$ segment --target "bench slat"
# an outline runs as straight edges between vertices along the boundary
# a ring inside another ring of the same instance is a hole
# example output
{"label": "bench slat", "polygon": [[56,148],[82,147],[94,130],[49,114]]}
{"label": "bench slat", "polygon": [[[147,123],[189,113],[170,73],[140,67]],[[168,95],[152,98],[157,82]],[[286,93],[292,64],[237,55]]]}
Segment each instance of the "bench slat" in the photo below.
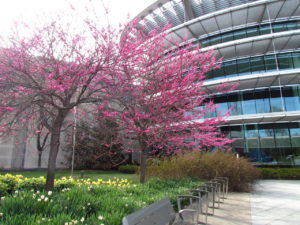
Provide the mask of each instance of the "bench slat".
{"label": "bench slat", "polygon": [[170,220],[172,219],[173,209],[169,198],[164,198],[166,199],[161,200],[141,209],[140,210],[129,215],[123,218],[122,223],[123,221],[123,225],[165,225],[169,224]]}

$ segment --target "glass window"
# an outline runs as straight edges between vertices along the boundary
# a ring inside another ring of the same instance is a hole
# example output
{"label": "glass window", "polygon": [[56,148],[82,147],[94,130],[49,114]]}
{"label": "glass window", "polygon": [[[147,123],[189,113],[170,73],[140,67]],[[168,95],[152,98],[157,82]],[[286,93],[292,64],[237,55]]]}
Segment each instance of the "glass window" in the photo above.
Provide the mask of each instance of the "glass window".
{"label": "glass window", "polygon": [[283,87],[282,90],[283,98],[284,96],[285,107],[287,111],[295,111],[300,110],[300,104],[298,90],[297,86],[293,86],[295,87]]}
{"label": "glass window", "polygon": [[256,124],[254,125],[246,125],[245,128],[245,137],[248,138],[255,138],[259,136],[258,133],[258,127],[257,127],[258,125]]}
{"label": "glass window", "polygon": [[279,32],[286,31],[287,29],[285,24],[275,24],[272,26],[273,30],[274,33]]}
{"label": "glass window", "polygon": [[293,136],[299,136],[300,138],[300,123],[290,123],[289,125],[290,131],[290,135]]}
{"label": "glass window", "polygon": [[291,123],[289,124],[291,139],[291,143],[293,147],[300,147],[300,123]]}
{"label": "glass window", "polygon": [[292,69],[293,67],[293,61],[291,55],[291,53],[287,53],[283,54],[279,54],[277,55],[278,65],[279,69]]}
{"label": "glass window", "polygon": [[273,126],[273,124],[261,124],[258,126],[259,132],[259,136],[262,137],[274,137]]}
{"label": "glass window", "polygon": [[270,30],[270,26],[268,23],[267,25],[263,25],[259,27],[261,28],[259,30],[261,35],[268,34],[272,33],[271,32]]}
{"label": "glass window", "polygon": [[242,39],[247,37],[246,32],[245,30],[238,30],[240,31],[235,31],[234,34],[234,38],[235,40]]}
{"label": "glass window", "polygon": [[270,98],[271,96],[270,100],[271,110],[273,112],[280,112],[284,111],[284,105],[282,101],[280,93],[280,89],[279,88],[275,88],[270,90]]}
{"label": "glass window", "polygon": [[274,124],[274,129],[276,140],[276,146],[279,147],[287,147],[291,146],[291,144],[289,132],[288,126],[290,126],[286,123],[280,123],[278,124]]}
{"label": "glass window", "polygon": [[254,114],[256,113],[255,100],[253,94],[255,93],[251,92],[245,92],[244,94],[243,92],[243,96],[242,107],[244,116],[246,114]]}
{"label": "glass window", "polygon": [[222,41],[223,43],[226,42],[234,40],[233,39],[233,33],[231,32],[227,33],[226,33],[222,35]]}
{"label": "glass window", "polygon": [[241,93],[233,93],[228,95],[228,108],[231,109],[230,114],[233,116],[238,115],[242,115],[242,108],[241,103],[242,97]]}
{"label": "glass window", "polygon": [[220,35],[216,35],[216,36],[210,38],[210,45],[215,45],[223,42],[222,41],[222,40]]}
{"label": "glass window", "polygon": [[201,41],[201,45],[202,47],[206,47],[210,45],[210,39],[208,38],[206,39],[205,39]]}
{"label": "glass window", "polygon": [[276,67],[276,63],[275,56],[273,55],[267,55],[269,56],[264,56],[265,60],[265,66],[267,71],[270,71],[278,69]]}
{"label": "glass window", "polygon": [[239,60],[237,61],[238,73],[240,75],[249,74],[251,70],[250,69],[250,64],[249,59],[241,59],[243,60]]}
{"label": "glass window", "polygon": [[230,138],[230,127],[228,126],[223,126],[225,127],[220,127],[220,129],[222,133],[223,134],[228,138]]}
{"label": "glass window", "polygon": [[247,36],[249,37],[258,36],[259,35],[259,31],[257,27],[253,27],[255,28],[251,28],[247,29]]}
{"label": "glass window", "polygon": [[223,96],[218,96],[214,98],[214,103],[217,104],[217,110],[219,114],[220,112],[220,115],[224,115],[228,110],[227,97],[226,95],[221,95]]}
{"label": "glass window", "polygon": [[243,126],[239,125],[241,126],[231,126],[230,128],[231,138],[244,138]]}
{"label": "glass window", "polygon": [[299,29],[299,27],[297,23],[298,22],[291,22],[286,24],[287,30],[292,30]]}
{"label": "glass window", "polygon": [[264,89],[262,90],[258,90],[254,92],[255,103],[256,107],[256,112],[259,113],[267,113],[271,112],[270,110],[270,106],[269,91],[268,89]]}
{"label": "glass window", "polygon": [[237,72],[236,61],[232,61],[224,63],[224,66],[226,77],[232,77],[237,75]]}
{"label": "glass window", "polygon": [[294,68],[300,68],[300,52],[294,52],[296,53],[292,53],[293,61]]}
{"label": "glass window", "polygon": [[264,57],[255,57],[250,59],[252,73],[255,72],[265,72],[265,64],[263,58]]}
{"label": "glass window", "polygon": [[289,124],[285,123],[276,123],[278,124],[274,124],[274,129],[275,135],[276,137],[289,136]]}
{"label": "glass window", "polygon": [[214,70],[214,78],[219,78],[217,79],[225,78],[225,73],[223,65],[221,65],[220,68]]}

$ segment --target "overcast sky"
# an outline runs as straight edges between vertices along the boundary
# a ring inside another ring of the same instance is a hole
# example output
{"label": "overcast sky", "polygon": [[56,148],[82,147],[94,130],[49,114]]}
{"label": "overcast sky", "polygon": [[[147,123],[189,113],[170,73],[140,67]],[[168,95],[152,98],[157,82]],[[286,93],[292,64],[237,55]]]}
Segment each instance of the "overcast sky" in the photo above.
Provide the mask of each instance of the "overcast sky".
{"label": "overcast sky", "polygon": [[[36,14],[45,15],[54,13],[58,11],[66,11],[70,10],[69,4],[71,3],[76,7],[82,8],[90,0],[1,0],[0,13],[0,29],[1,35],[9,31],[9,28],[14,21],[19,21],[24,20],[28,22],[32,21],[36,18]],[[110,10],[110,20],[114,24],[121,22],[125,22],[128,14],[132,17],[136,15],[145,8],[157,0],[103,0]],[[101,0],[93,0],[94,5],[98,7],[102,6]]]}

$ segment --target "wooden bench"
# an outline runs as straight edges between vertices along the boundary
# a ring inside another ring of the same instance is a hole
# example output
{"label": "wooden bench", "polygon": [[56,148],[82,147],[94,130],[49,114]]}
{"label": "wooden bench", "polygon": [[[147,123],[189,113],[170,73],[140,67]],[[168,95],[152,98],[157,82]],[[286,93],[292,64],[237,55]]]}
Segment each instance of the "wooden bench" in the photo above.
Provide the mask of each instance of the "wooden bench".
{"label": "wooden bench", "polygon": [[176,215],[174,212],[169,198],[165,198],[146,207],[125,217],[124,217],[122,221],[123,225],[171,225],[174,221],[176,217]]}

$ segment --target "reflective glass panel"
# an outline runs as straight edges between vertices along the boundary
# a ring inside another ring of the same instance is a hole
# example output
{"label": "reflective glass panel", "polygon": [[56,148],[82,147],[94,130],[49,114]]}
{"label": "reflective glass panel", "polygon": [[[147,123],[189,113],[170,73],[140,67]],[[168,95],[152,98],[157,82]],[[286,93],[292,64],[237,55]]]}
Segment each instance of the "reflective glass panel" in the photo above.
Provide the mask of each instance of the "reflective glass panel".
{"label": "reflective glass panel", "polygon": [[280,89],[278,88],[274,89],[271,89],[270,94],[271,99],[270,97],[270,99],[271,111],[274,112],[279,112],[284,111],[284,105],[282,101],[280,93]]}
{"label": "reflective glass panel", "polygon": [[300,110],[300,99],[298,94],[298,90],[297,86],[293,86],[295,87],[286,87],[282,88],[283,98],[284,96],[285,107],[287,111],[295,111]]}
{"label": "reflective glass panel", "polygon": [[246,114],[255,114],[256,112],[255,101],[253,94],[255,93],[251,92],[245,92],[247,93],[243,93],[243,97],[242,106],[244,116]]}
{"label": "reflective glass panel", "polygon": [[293,61],[291,55],[291,53],[287,53],[283,54],[279,54],[277,55],[278,65],[279,69],[292,69],[293,67]]}
{"label": "reflective glass panel", "polygon": [[251,69],[252,73],[257,72],[265,72],[266,68],[265,70],[265,65],[263,57],[262,56],[260,57],[255,57],[250,59],[251,67]]}
{"label": "reflective glass panel", "polygon": [[292,53],[293,61],[294,68],[300,68],[300,52],[294,52],[296,53]]}
{"label": "reflective glass panel", "polygon": [[275,56],[273,55],[267,55],[269,56],[264,56],[265,62],[265,66],[267,71],[277,70],[276,69],[276,63]]}

